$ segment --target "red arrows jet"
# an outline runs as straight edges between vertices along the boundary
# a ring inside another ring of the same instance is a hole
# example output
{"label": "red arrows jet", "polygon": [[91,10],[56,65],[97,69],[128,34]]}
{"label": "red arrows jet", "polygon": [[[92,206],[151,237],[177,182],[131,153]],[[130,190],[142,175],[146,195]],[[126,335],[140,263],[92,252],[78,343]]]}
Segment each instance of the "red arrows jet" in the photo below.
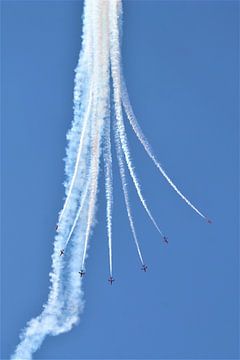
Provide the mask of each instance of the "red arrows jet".
{"label": "red arrows jet", "polygon": [[169,242],[167,237],[165,236],[164,235],[163,240],[167,245],[168,243]]}
{"label": "red arrows jet", "polygon": [[110,278],[108,280],[112,286],[113,281],[114,281],[116,280],[112,278],[114,277],[110,276]]}
{"label": "red arrows jet", "polygon": [[143,263],[141,270],[144,270],[142,271],[146,272],[148,267],[144,264]]}
{"label": "red arrows jet", "polygon": [[82,269],[79,273],[82,278],[85,274],[85,273]]}

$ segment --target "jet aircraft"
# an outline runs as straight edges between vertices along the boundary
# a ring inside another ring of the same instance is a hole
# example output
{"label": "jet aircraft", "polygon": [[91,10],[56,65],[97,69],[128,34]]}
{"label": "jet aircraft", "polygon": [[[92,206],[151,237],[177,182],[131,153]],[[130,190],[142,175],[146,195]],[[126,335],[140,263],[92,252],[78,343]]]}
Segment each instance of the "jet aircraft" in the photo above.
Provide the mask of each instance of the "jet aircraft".
{"label": "jet aircraft", "polygon": [[85,273],[82,269],[79,273],[81,278],[82,277],[86,274]]}
{"label": "jet aircraft", "polygon": [[64,255],[64,249],[63,249],[61,250],[60,251],[60,256]]}
{"label": "jet aircraft", "polygon": [[113,281],[114,281],[116,280],[112,278],[114,277],[110,276],[110,278],[108,280],[112,286]]}
{"label": "jet aircraft", "polygon": [[143,263],[141,270],[144,270],[142,271],[146,272],[148,267],[144,264]]}
{"label": "jet aircraft", "polygon": [[169,242],[167,237],[165,236],[164,235],[163,240],[167,245],[168,243]]}

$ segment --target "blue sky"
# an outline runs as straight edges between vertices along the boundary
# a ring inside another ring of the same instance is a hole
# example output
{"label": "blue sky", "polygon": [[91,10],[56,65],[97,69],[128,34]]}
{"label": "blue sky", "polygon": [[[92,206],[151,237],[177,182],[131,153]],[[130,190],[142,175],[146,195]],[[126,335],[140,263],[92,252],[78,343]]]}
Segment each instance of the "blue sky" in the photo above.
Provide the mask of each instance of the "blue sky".
{"label": "blue sky", "polygon": [[[114,158],[114,187],[113,254],[115,283],[111,288],[107,282],[108,268],[104,191],[102,175],[99,183],[98,220],[91,242],[84,286],[86,305],[79,324],[69,333],[56,337],[48,337],[35,355],[36,359],[238,359],[238,171],[238,5],[236,1],[125,1],[123,23],[123,66],[131,100],[140,124],[167,172],[190,199],[214,221],[210,227],[183,203],[160,176],[137,141],[129,125],[127,129],[133,158],[144,193],[153,213],[170,240],[169,246],[164,246],[139,203],[134,188],[130,186],[131,201],[143,254],[149,270],[146,274],[140,271],[140,265],[128,225],[117,167]],[[72,119],[72,98],[74,71],[80,49],[82,1],[3,1],[2,7],[2,190],[1,313],[2,317],[1,358],[8,359],[18,342],[19,333],[29,319],[40,313],[42,304],[47,300],[52,248],[57,214],[63,203],[64,190],[62,185],[64,178],[65,135]]]}

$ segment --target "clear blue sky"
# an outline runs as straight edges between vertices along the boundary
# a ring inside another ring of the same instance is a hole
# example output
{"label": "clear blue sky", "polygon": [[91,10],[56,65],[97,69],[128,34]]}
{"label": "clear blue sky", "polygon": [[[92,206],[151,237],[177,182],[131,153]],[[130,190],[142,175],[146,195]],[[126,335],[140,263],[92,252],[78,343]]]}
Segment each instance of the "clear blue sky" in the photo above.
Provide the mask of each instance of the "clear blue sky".
{"label": "clear blue sky", "polygon": [[[237,158],[238,124],[238,1],[124,1],[123,64],[131,100],[140,123],[160,160],[169,174],[190,199],[213,219],[213,225],[208,225],[183,203],[160,176],[127,126],[133,158],[147,201],[158,221],[170,239],[169,246],[164,246],[140,205],[133,187],[130,192],[133,211],[144,257],[150,269],[146,274],[141,271],[128,223],[115,158],[114,163],[114,180],[115,192],[113,254],[115,282],[111,288],[107,282],[108,266],[103,179],[101,175],[97,215],[98,222],[92,235],[84,287],[86,306],[79,325],[69,333],[56,337],[48,337],[34,359],[164,359],[238,359],[238,188]],[[62,185],[64,178],[65,135],[72,119],[72,98],[74,71],[80,49],[82,1],[3,1],[2,6],[2,244],[1,260],[2,280],[1,288],[2,306],[1,359],[8,359],[18,342],[19,333],[29,319],[39,314],[48,294],[52,247],[57,214],[63,203],[64,190]]]}

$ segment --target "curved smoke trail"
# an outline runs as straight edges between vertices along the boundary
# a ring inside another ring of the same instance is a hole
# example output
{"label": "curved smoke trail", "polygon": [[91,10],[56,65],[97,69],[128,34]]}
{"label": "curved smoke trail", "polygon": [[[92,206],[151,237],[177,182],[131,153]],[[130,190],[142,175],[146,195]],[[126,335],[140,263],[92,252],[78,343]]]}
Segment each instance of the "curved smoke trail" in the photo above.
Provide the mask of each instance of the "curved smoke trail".
{"label": "curved smoke trail", "polygon": [[123,120],[121,100],[121,75],[120,71],[121,67],[120,44],[119,25],[118,18],[122,11],[121,4],[122,3],[114,1],[110,3],[110,27],[111,31],[110,42],[110,49],[111,67],[113,83],[113,93],[115,109],[117,131],[119,135],[120,140],[122,149],[126,160],[127,165],[135,187],[139,198],[144,208],[152,222],[155,227],[161,235],[163,237],[164,237],[163,233],[157,224],[150,211],[142,194],[140,186],[132,164],[130,153],[127,140],[125,128]]}
{"label": "curved smoke trail", "polygon": [[182,193],[173,182],[166,173],[165,171],[159,162],[154,155],[150,145],[149,144],[138,123],[135,116],[130,102],[127,90],[123,76],[121,79],[122,93],[121,91],[122,97],[122,102],[128,119],[137,137],[143,146],[146,152],[160,172],[171,186],[182,199],[198,214],[203,218],[207,220],[207,217],[200,212]]}
{"label": "curved smoke trail", "polygon": [[144,263],[140,247],[135,228],[131,210],[127,186],[127,182],[124,165],[123,156],[123,152],[122,152],[120,140],[116,128],[114,132],[115,137],[115,141],[118,160],[121,180],[125,203],[130,226],[131,230],[135,243],[138,252],[139,258],[142,264],[143,265],[145,264]]}

